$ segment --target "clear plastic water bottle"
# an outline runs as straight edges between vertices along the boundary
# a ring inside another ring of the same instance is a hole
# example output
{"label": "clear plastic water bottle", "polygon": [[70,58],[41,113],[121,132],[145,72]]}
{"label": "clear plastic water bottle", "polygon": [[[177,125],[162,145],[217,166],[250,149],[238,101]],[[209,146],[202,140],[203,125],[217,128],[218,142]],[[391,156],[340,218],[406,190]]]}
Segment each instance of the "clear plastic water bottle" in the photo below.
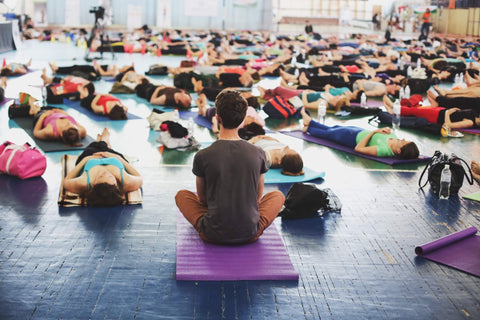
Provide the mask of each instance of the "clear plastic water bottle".
{"label": "clear plastic water bottle", "polygon": [[417,60],[416,67],[419,68],[421,67],[421,60],[419,57]]}
{"label": "clear plastic water bottle", "polygon": [[442,171],[440,181],[440,185],[439,198],[442,199],[448,199],[450,195],[451,174],[450,167],[449,169],[449,164],[446,164]]}
{"label": "clear plastic water bottle", "polygon": [[174,122],[178,122],[180,118],[179,116],[179,112],[178,109],[174,109],[173,120]]}
{"label": "clear plastic water bottle", "polygon": [[292,55],[291,62],[291,67],[294,68],[297,61],[296,54],[296,53],[295,51]]}
{"label": "clear plastic water bottle", "polygon": [[362,108],[367,108],[367,98],[365,93],[364,91],[361,95],[360,103]]}
{"label": "clear plastic water bottle", "polygon": [[42,89],[42,106],[46,106],[47,104],[46,99],[47,101],[47,91],[46,86],[43,86]]}
{"label": "clear plastic water bottle", "polygon": [[406,99],[410,98],[411,92],[410,87],[407,85],[405,88],[404,94],[404,98],[408,98]]}
{"label": "clear plastic water bottle", "polygon": [[411,78],[413,71],[411,65],[409,65],[407,69],[407,78]]}
{"label": "clear plastic water bottle", "polygon": [[455,74],[454,81],[454,85],[455,85],[459,83],[459,74]]}
{"label": "clear plastic water bottle", "polygon": [[297,77],[298,79],[299,73],[300,73],[298,68],[295,68],[294,74],[296,78]]}
{"label": "clear plastic water bottle", "polygon": [[403,87],[401,87],[399,91],[399,98],[400,100],[404,98],[405,96],[405,91]]}
{"label": "clear plastic water bottle", "polygon": [[326,104],[324,100],[321,100],[318,106],[318,113],[317,111],[318,121],[319,123],[323,123],[325,122],[326,110],[327,109]]}
{"label": "clear plastic water bottle", "polygon": [[400,126],[401,109],[401,105],[399,99],[396,99],[393,106],[393,118],[392,125],[394,129],[398,129]]}

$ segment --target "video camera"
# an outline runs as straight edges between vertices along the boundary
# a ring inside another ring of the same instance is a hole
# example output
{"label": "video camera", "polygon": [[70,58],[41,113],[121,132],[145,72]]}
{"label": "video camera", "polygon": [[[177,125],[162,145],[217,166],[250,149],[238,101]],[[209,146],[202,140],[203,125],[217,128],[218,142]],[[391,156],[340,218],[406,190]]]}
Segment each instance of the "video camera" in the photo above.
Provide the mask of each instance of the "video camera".
{"label": "video camera", "polygon": [[91,7],[91,10],[90,8],[89,13],[94,13],[95,15],[95,20],[103,19],[105,12],[105,8],[101,6],[93,6],[95,7]]}

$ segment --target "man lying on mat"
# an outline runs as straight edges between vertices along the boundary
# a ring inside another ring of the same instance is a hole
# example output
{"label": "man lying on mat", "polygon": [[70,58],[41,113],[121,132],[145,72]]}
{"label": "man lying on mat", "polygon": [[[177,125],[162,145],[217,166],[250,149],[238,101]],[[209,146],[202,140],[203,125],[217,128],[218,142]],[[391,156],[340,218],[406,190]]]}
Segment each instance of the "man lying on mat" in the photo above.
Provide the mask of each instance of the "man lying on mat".
{"label": "man lying on mat", "polygon": [[69,145],[78,145],[78,142],[86,136],[86,129],[75,120],[75,119],[62,109],[49,107],[39,107],[36,103],[36,99],[25,93],[20,93],[19,105],[14,104],[9,107],[8,113],[10,119],[22,117],[33,117],[33,134],[35,138],[42,140],[60,140]]}
{"label": "man lying on mat", "polygon": [[416,159],[419,155],[419,151],[417,145],[413,142],[402,139],[398,139],[397,136],[392,133],[390,128],[384,128],[371,131],[366,130],[359,127],[351,126],[336,126],[330,127],[313,120],[305,111],[303,107],[301,111],[304,126],[303,131],[315,137],[326,139],[351,148],[360,153],[372,156],[381,157],[396,157],[402,159]]}
{"label": "man lying on mat", "polygon": [[241,139],[238,134],[238,127],[246,117],[247,103],[238,91],[226,89],[219,94],[216,100],[216,117],[220,127],[219,139],[210,146],[198,152],[195,156],[192,170],[196,177],[197,194],[187,190],[179,190],[175,198],[176,203],[179,209],[185,217],[195,228],[203,240],[211,242],[226,244],[236,244],[256,241],[263,232],[273,221],[282,207],[285,197],[280,191],[275,191],[265,194],[262,198],[264,183],[264,174],[269,169],[265,153],[260,149]]}
{"label": "man lying on mat", "polygon": [[143,180],[138,171],[127,161],[123,155],[111,149],[109,140],[110,134],[106,127],[101,134],[97,135],[97,141],[90,143],[76,161],[76,165],[64,178],[63,185],[66,190],[85,196],[88,205],[93,206],[113,206],[122,204],[124,202],[125,194],[139,189],[143,185]]}

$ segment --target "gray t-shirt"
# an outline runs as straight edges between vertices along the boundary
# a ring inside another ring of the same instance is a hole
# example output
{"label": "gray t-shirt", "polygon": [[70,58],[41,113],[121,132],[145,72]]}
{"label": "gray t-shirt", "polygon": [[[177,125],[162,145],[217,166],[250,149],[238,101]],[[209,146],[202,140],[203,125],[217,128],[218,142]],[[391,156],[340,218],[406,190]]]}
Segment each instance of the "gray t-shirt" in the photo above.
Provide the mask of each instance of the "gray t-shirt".
{"label": "gray t-shirt", "polygon": [[260,175],[268,170],[265,154],[261,149],[243,140],[218,140],[209,147],[200,151],[195,155],[192,172],[197,176],[205,178],[208,211],[200,221],[200,229],[203,234],[210,239],[219,242],[230,244],[246,242],[257,234],[259,221],[258,202],[258,187]]}

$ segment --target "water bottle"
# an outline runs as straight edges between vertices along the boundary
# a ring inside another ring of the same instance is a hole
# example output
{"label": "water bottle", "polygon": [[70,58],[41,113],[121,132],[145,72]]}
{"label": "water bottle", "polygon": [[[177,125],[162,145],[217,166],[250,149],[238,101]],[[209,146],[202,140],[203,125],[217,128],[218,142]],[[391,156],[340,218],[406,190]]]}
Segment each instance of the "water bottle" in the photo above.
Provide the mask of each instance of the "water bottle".
{"label": "water bottle", "polygon": [[47,101],[47,91],[46,86],[43,86],[42,89],[42,106],[46,106],[47,104],[46,99]]}
{"label": "water bottle", "polygon": [[451,172],[449,166],[449,164],[446,164],[442,171],[440,181],[440,185],[439,198],[442,199],[448,199],[450,194]]}
{"label": "water bottle", "polygon": [[416,67],[419,68],[421,67],[421,59],[419,58],[418,57]]}
{"label": "water bottle", "polygon": [[411,78],[413,71],[411,65],[409,65],[407,69],[407,78]]}
{"label": "water bottle", "polygon": [[361,96],[360,103],[362,108],[367,108],[366,102],[367,104],[367,98],[365,92],[363,92]]}
{"label": "water bottle", "polygon": [[405,92],[403,87],[401,87],[399,91],[399,98],[400,100],[404,98],[405,96]]}
{"label": "water bottle", "polygon": [[454,81],[454,85],[455,85],[459,83],[459,74],[455,74]]}
{"label": "water bottle", "polygon": [[179,116],[179,112],[178,109],[174,109],[173,120],[174,122],[178,122],[180,118]]}
{"label": "water bottle", "polygon": [[297,61],[296,57],[296,53],[294,52],[291,59],[291,67],[294,68]]}
{"label": "water bottle", "polygon": [[394,129],[398,129],[400,125],[401,107],[399,99],[396,99],[393,106],[393,119],[392,124]]}
{"label": "water bottle", "polygon": [[189,136],[193,136],[194,130],[194,123],[193,118],[190,117],[187,124],[188,134]]}
{"label": "water bottle", "polygon": [[404,94],[404,98],[408,99],[409,97],[410,99],[411,92],[410,87],[407,85],[405,88]]}
{"label": "water bottle", "polygon": [[297,68],[296,67],[294,73],[295,77],[297,77],[298,79],[299,73],[299,69]]}
{"label": "water bottle", "polygon": [[317,111],[318,121],[319,123],[323,123],[325,122],[326,110],[327,109],[326,104],[324,100],[321,100],[318,106],[318,113]]}

